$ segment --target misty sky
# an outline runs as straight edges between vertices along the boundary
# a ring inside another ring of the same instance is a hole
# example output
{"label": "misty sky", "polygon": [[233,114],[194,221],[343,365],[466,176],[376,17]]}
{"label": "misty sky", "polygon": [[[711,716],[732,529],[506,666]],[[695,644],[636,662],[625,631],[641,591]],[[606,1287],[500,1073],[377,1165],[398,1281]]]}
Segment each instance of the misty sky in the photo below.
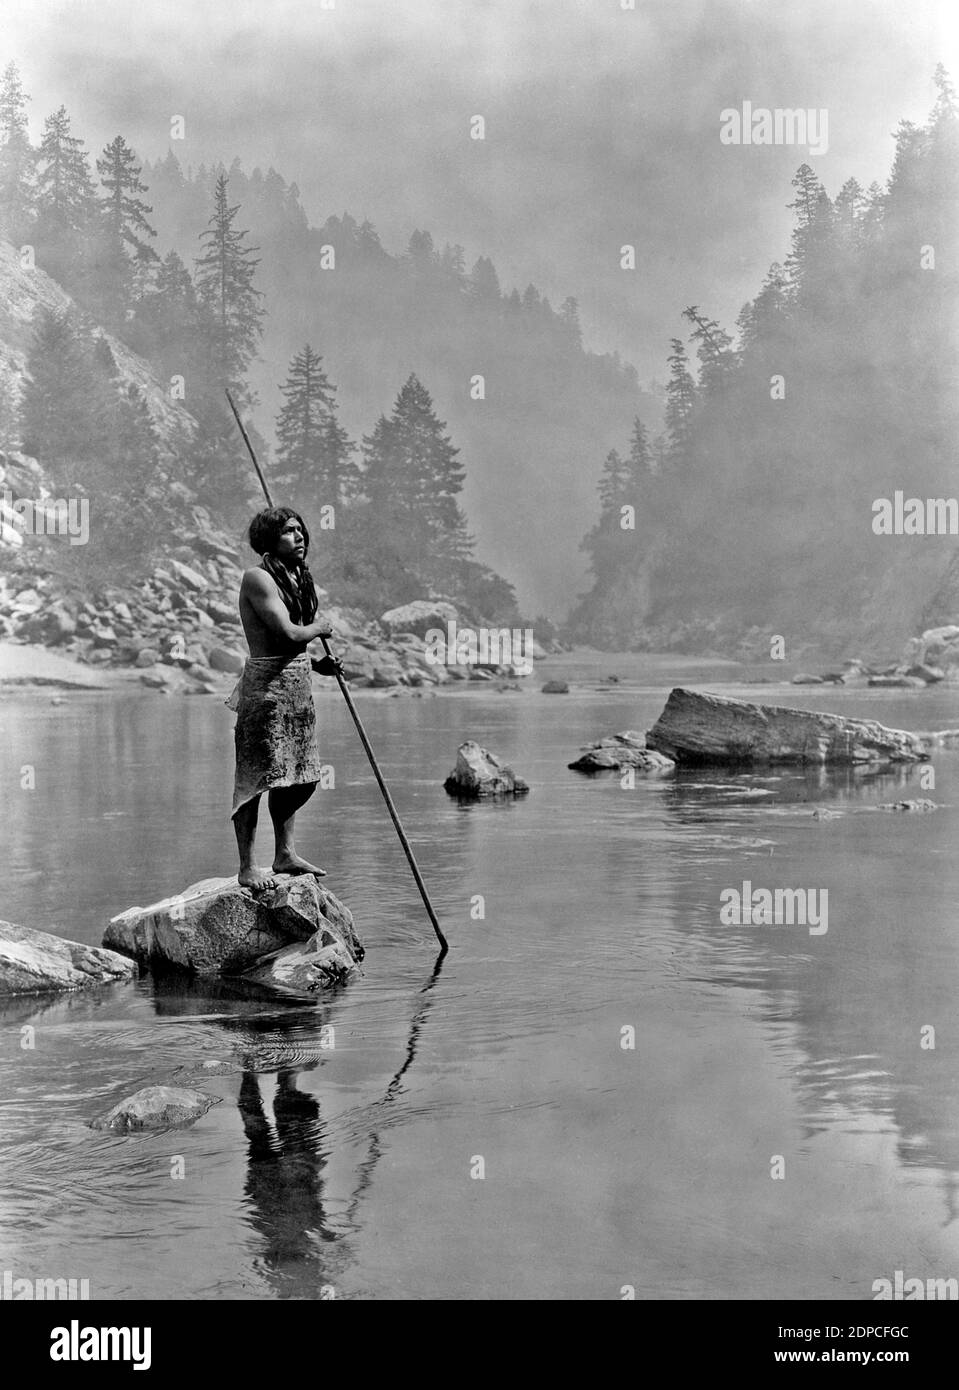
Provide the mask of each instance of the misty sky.
{"label": "misty sky", "polygon": [[[344,210],[374,221],[388,250],[401,250],[414,226],[427,226],[437,242],[462,242],[470,265],[478,254],[491,255],[506,286],[532,281],[558,305],[567,294],[577,295],[589,346],[618,351],[637,365],[641,378],[664,377],[668,337],[683,330],[679,311],[694,302],[729,325],[788,245],[790,178],[803,159],[813,163],[832,195],[852,173],[864,184],[887,177],[899,117],[923,120],[933,102],[932,69],[940,59],[957,75],[955,4],[937,0],[636,0],[636,11],[623,11],[618,0],[337,0],[330,11],[317,0],[66,0],[1,0],[0,61],[17,60],[31,101],[32,132],[63,101],[91,150],[121,132],[144,158],[166,153],[171,115],[185,116],[187,138],[172,145],[184,165],[240,156],[245,168],[271,165],[298,186],[313,221]],[[828,109],[829,153],[811,158],[805,149],[720,145],[720,111],[746,99],[759,106]],[[634,242],[639,264],[632,274],[619,269],[619,247]],[[486,119],[486,141],[469,139],[469,119],[479,113]]]}

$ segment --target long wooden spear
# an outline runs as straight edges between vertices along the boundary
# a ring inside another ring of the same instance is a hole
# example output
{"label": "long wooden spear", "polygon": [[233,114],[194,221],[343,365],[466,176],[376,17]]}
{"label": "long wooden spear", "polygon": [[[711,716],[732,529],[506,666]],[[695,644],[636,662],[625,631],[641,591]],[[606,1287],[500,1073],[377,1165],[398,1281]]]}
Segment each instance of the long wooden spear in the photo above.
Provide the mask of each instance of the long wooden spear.
{"label": "long wooden spear", "polygon": [[[380,770],[366,732],[354,704],[347,683],[340,672],[336,671],[335,676],[377,781],[441,948],[441,957],[448,949],[448,943],[441,929],[411,847],[400,821],[389,790]],[[269,489],[250,440],[230,391],[226,389],[226,395],[261,485],[268,506],[274,506]],[[326,637],[320,637],[327,656],[332,657],[332,652]]]}

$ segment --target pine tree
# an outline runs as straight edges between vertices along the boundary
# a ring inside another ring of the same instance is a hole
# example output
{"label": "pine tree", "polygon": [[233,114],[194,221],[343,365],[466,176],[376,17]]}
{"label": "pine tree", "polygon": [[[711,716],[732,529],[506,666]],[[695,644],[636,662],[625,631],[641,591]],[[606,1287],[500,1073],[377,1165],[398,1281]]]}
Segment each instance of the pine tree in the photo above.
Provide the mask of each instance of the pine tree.
{"label": "pine tree", "polygon": [[98,212],[97,200],[83,141],[71,134],[70,123],[65,107],[61,106],[45,123],[38,158],[37,209],[44,237],[59,238],[80,234],[89,230]]}
{"label": "pine tree", "polygon": [[542,301],[539,293],[535,286],[530,283],[527,287],[522,296],[522,302],[523,310],[530,319],[538,319],[542,308]]}
{"label": "pine tree", "polygon": [[792,180],[792,185],[796,190],[796,197],[789,207],[796,212],[797,223],[793,233],[791,252],[785,263],[793,295],[802,307],[813,311],[827,309],[832,288],[833,246],[833,212],[832,205],[821,183],[810,166],[803,163]]}
{"label": "pine tree", "polygon": [[109,393],[104,391],[104,368],[79,329],[74,316],[68,313],[59,315],[42,308],[35,319],[33,342],[28,359],[28,378],[22,401],[22,432],[25,451],[36,456],[56,479],[74,481],[76,467],[101,455],[110,436]]}
{"label": "pine tree", "polygon": [[27,98],[21,86],[19,72],[15,64],[10,63],[4,71],[0,87],[0,234],[15,242],[28,237],[33,216],[35,165],[36,156],[29,139],[26,111]]}
{"label": "pine tree", "polygon": [[582,348],[582,331],[579,316],[578,300],[571,296],[566,298],[560,308],[560,316],[563,326],[572,342],[578,348]]}
{"label": "pine tree", "polygon": [[361,257],[367,262],[383,262],[389,259],[388,254],[383,247],[375,228],[369,220],[365,219],[360,225],[357,231],[357,249]]}
{"label": "pine tree", "polygon": [[437,582],[450,579],[457,565],[468,557],[473,545],[458,501],[465,475],[456,458],[459,452],[445,433],[446,425],[436,417],[430,395],[415,375],[411,375],[398,395],[390,419],[380,417],[371,435],[363,440],[365,466],[364,489],[383,533],[394,537],[392,544],[404,546],[416,559],[420,574]]}
{"label": "pine tree", "polygon": [[637,417],[634,422],[626,464],[628,476],[629,490],[632,495],[626,499],[638,507],[648,489],[649,481],[653,474],[653,460],[646,429],[641,420]]}
{"label": "pine tree", "polygon": [[335,388],[329,381],[322,367],[322,358],[307,344],[291,361],[286,382],[279,387],[286,400],[276,419],[278,479],[290,495],[315,505],[327,503],[337,506],[352,496],[357,487],[358,471],[352,459],[353,447],[336,417]]}
{"label": "pine tree", "polygon": [[101,184],[107,191],[105,214],[108,225],[117,241],[134,253],[152,250],[147,240],[156,236],[156,230],[148,223],[147,216],[153,209],[136,196],[149,190],[139,179],[143,168],[135,163],[135,155],[121,135],[117,135],[104,149],[96,164]]}
{"label": "pine tree", "polygon": [[488,258],[480,256],[476,261],[470,274],[469,283],[469,293],[476,302],[490,306],[499,304],[501,292],[498,276],[492,261]]}
{"label": "pine tree", "polygon": [[85,238],[86,268],[85,297],[98,312],[102,320],[117,331],[125,333],[127,321],[133,318],[136,304],[150,289],[157,257],[143,235],[156,235],[145,218],[151,209],[135,195],[147,189],[140,181],[140,169],[122,136],[117,136],[104,150],[95,164],[108,197],[99,204],[100,226],[98,231],[90,230]]}
{"label": "pine tree", "polygon": [[670,370],[670,378],[666,387],[665,421],[667,442],[667,461],[669,469],[685,467],[689,461],[692,419],[696,400],[695,384],[688,368],[688,359],[683,342],[674,338],[671,342],[672,353],[667,359]]}
{"label": "pine tree", "polygon": [[955,214],[959,176],[959,106],[952,83],[941,63],[936,69],[934,80],[938,95],[929,120],[929,146],[926,202],[932,224],[930,234],[923,239],[928,244],[937,244],[941,249],[947,264],[954,266],[959,252],[959,222]]}
{"label": "pine tree", "polygon": [[860,221],[865,203],[865,199],[861,186],[855,178],[849,178],[843,185],[835,201],[836,225],[840,240],[846,248],[859,249]]}
{"label": "pine tree", "polygon": [[611,449],[605,459],[598,487],[600,502],[600,528],[606,527],[614,520],[618,520],[620,508],[625,502],[632,502],[630,469],[616,449]]}
{"label": "pine tree", "polygon": [[864,209],[862,215],[862,229],[861,234],[864,247],[876,248],[881,238],[885,204],[885,192],[877,181],[873,181],[866,191]]}
{"label": "pine tree", "polygon": [[446,242],[439,259],[439,270],[443,279],[458,291],[462,291],[466,284],[464,248],[458,244],[452,246]]}
{"label": "pine tree", "polygon": [[209,368],[201,340],[201,319],[195,288],[186,266],[175,251],[171,251],[158,266],[147,292],[138,298],[129,337],[130,345],[153,362],[163,376],[180,375],[190,378],[195,389],[199,378],[205,375]]}
{"label": "pine tree", "polygon": [[142,392],[132,383],[120,386],[117,405],[117,470],[119,485],[125,501],[144,518],[150,517],[151,505],[150,491],[155,488],[160,460],[160,437]]}
{"label": "pine tree", "polygon": [[435,268],[437,259],[431,235],[428,231],[414,230],[409,240],[407,251],[407,261],[414,275],[421,276],[428,276]]}
{"label": "pine tree", "polygon": [[695,305],[683,310],[683,317],[694,327],[690,338],[698,344],[697,355],[700,364],[699,379],[700,390],[705,397],[719,396],[728,388],[736,367],[736,355],[732,349],[732,340],[729,334],[721,328],[717,321],[706,318]]}
{"label": "pine tree", "polygon": [[737,320],[740,337],[740,356],[745,361],[751,358],[763,358],[762,367],[766,367],[768,354],[776,349],[785,339],[788,316],[788,289],[785,271],[779,263],[773,263],[760,292],[752,302],[744,306]]}
{"label": "pine tree", "polygon": [[255,354],[264,311],[259,302],[263,295],[252,285],[258,261],[254,254],[259,248],[244,245],[249,231],[237,229],[234,224],[239,205],[229,206],[227,196],[227,177],[221,173],[217,178],[214,197],[214,210],[207,230],[199,235],[206,248],[197,260],[196,286],[199,303],[207,318],[211,353],[214,369],[222,382],[242,389],[242,375]]}
{"label": "pine tree", "polygon": [[363,460],[363,493],[375,511],[382,513],[388,509],[399,511],[405,506],[399,495],[402,460],[396,431],[392,429],[390,420],[382,413],[376,421],[370,434],[363,437],[361,445]]}

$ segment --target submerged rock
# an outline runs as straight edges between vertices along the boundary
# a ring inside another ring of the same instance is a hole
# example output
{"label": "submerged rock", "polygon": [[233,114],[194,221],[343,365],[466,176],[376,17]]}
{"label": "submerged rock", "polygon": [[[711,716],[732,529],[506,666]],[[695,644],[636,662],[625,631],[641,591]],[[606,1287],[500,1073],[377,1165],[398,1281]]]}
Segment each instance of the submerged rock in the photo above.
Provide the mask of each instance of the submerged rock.
{"label": "submerged rock", "polygon": [[349,910],[312,875],[277,875],[277,889],[255,895],[238,884],[236,877],[203,880],[178,894],[146,908],[134,907],[112,919],[102,941],[157,974],[176,970],[199,974],[243,974],[266,956],[296,941],[309,941],[319,930],[327,930],[354,962],[364,955]]}
{"label": "submerged rock", "polygon": [[869,687],[888,688],[924,688],[927,682],[917,676],[902,674],[882,674],[869,677],[868,682]]}
{"label": "submerged rock", "polygon": [[959,729],[946,729],[937,731],[924,732],[917,735],[926,747],[959,747]]}
{"label": "submerged rock", "polygon": [[584,747],[581,757],[568,765],[569,769],[585,772],[593,772],[630,767],[646,772],[671,771],[676,765],[671,758],[647,748],[645,736],[629,730],[612,736],[606,737]]}
{"label": "submerged rock", "polygon": [[192,1123],[219,1102],[219,1098],[191,1089],[159,1085],[144,1088],[119,1103],[103,1116],[91,1122],[90,1128],[111,1130],[118,1133],[127,1133],[132,1131],[164,1129]]}
{"label": "submerged rock", "polygon": [[853,719],[837,715],[747,702],[678,688],[673,690],[659,719],[647,735],[646,745],[682,764],[725,763],[749,763],[850,764],[914,762],[928,760],[929,754],[918,734],[888,728],[874,721]]}
{"label": "submerged rock", "polygon": [[267,986],[278,991],[303,996],[347,982],[358,970],[357,960],[344,944],[325,927],[305,942],[295,942],[261,959],[242,977],[254,983]]}
{"label": "submerged rock", "polygon": [[72,991],[130,979],[137,974],[136,965],[124,955],[0,920],[0,997]]}
{"label": "submerged rock", "polygon": [[896,812],[928,812],[938,809],[937,803],[927,799],[921,798],[919,799],[907,799],[896,802],[879,804],[878,810]]}
{"label": "submerged rock", "polygon": [[474,798],[513,795],[526,795],[529,790],[528,784],[491,753],[472,740],[468,740],[459,746],[455,768],[444,781],[444,788],[451,795]]}

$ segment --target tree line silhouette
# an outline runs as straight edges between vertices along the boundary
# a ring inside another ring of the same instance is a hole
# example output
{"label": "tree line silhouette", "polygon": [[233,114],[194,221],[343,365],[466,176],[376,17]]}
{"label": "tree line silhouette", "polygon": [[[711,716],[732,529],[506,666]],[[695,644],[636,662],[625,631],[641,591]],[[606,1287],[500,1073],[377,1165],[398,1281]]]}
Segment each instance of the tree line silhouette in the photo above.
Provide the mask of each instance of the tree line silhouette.
{"label": "tree line silhouette", "polygon": [[[900,123],[889,181],[864,189],[851,177],[832,199],[813,169],[804,162],[792,180],[794,224],[788,258],[772,265],[762,287],[737,318],[738,340],[694,304],[683,311],[688,336],[670,341],[663,432],[650,442],[639,419],[625,459],[615,449],[606,456],[599,483],[599,518],[581,542],[589,558],[592,586],[571,615],[570,634],[605,649],[716,649],[754,627],[843,643],[868,604],[919,574],[914,547],[901,569],[889,567],[895,551],[875,545],[870,526],[872,500],[900,488],[920,496],[954,493],[953,462],[958,421],[955,389],[959,298],[959,120],[953,87],[941,65],[934,74],[938,97],[926,124]],[[944,568],[956,544],[946,540],[937,565]]]}

